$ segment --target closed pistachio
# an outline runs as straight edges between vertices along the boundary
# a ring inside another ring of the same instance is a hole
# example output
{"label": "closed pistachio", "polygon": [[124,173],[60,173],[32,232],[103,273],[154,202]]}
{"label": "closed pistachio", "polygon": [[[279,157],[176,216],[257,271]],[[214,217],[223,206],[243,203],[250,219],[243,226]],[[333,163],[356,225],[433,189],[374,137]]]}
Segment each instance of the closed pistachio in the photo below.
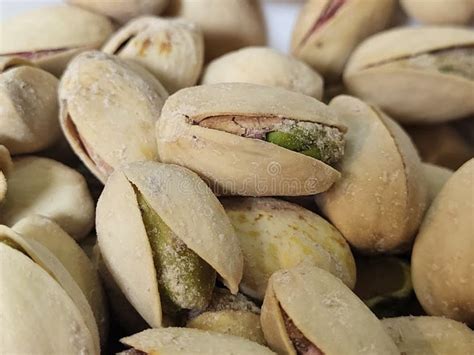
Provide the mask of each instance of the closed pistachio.
{"label": "closed pistachio", "polygon": [[71,62],[61,80],[59,91],[60,109],[60,121],[63,132],[77,155],[98,179],[105,182],[114,169],[122,164],[143,160],[156,160],[157,156],[155,137],[153,127],[160,114],[163,103],[167,96],[166,91],[155,77],[138,65],[103,53],[94,51],[81,54]]}
{"label": "closed pistachio", "polygon": [[334,79],[340,76],[351,53],[362,40],[386,27],[389,23],[394,9],[394,0],[309,0],[301,10],[293,32],[292,45],[292,51],[295,56],[308,63],[326,78]]}
{"label": "closed pistachio", "polygon": [[202,33],[198,27],[191,23],[180,19],[167,19],[155,17],[143,17],[131,21],[112,36],[102,49],[106,53],[113,54],[123,58],[132,60],[142,65],[159,79],[170,94],[182,88],[192,86],[197,82],[202,69],[204,58],[204,46]]}
{"label": "closed pistachio", "polygon": [[442,188],[448,179],[452,176],[453,172],[452,170],[435,165],[428,163],[423,163],[422,166],[427,184],[428,198],[428,205],[430,205]]}
{"label": "closed pistachio", "polygon": [[335,114],[325,105],[313,98],[283,89],[244,83],[222,83],[184,89],[174,94],[167,100],[156,126],[159,159],[163,162],[180,164],[196,172],[209,183],[216,193],[228,195],[260,196],[277,195],[311,195],[328,189],[339,178],[339,173],[329,165],[339,161],[343,155],[345,126],[340,124]]}
{"label": "closed pistachio", "polygon": [[82,51],[99,48],[113,31],[113,27],[110,21],[106,17],[92,13],[74,6],[60,5],[44,7],[26,12],[1,23],[0,30],[0,56],[17,56],[31,61],[48,71],[59,77],[65,68],[70,59]]}
{"label": "closed pistachio", "polygon": [[401,0],[401,4],[406,13],[423,24],[452,25],[467,25],[474,14],[474,2],[470,0],[431,1],[421,0]]}
{"label": "closed pistachio", "polygon": [[11,158],[10,154],[8,150],[5,146],[1,145],[0,146],[0,203],[2,202],[6,195],[7,189],[7,179],[8,175],[11,170],[13,164]]}
{"label": "closed pistachio", "polygon": [[405,123],[421,123],[426,124],[442,122],[474,114],[474,101],[471,96],[474,89],[474,30],[451,27],[402,27],[383,32],[367,39],[354,52],[345,70],[344,79],[349,91],[360,97],[376,104],[399,121]]}

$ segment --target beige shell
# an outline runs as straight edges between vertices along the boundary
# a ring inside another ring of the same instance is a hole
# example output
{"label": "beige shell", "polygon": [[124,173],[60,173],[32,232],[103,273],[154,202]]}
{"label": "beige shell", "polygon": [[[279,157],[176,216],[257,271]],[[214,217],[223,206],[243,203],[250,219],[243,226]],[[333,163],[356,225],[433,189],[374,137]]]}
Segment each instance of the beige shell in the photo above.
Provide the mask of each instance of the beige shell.
{"label": "beige shell", "polygon": [[[394,8],[395,0],[356,0],[348,1],[318,0],[309,0],[302,9],[293,31],[292,42],[292,53],[298,58],[308,63],[324,76],[333,79],[340,76],[351,53],[358,44],[368,36],[381,30],[389,24]],[[341,5],[334,14],[335,6]]]}
{"label": "beige shell", "polygon": [[350,96],[339,96],[331,101],[330,106],[342,118],[349,128],[346,140],[346,154],[340,166],[342,177],[328,192],[316,196],[316,201],[323,213],[355,248],[365,253],[390,253],[405,250],[409,247],[421,222],[426,205],[426,186],[420,160],[414,147],[409,138],[398,125],[378,109]]}
{"label": "beige shell", "polygon": [[133,60],[146,68],[160,80],[170,94],[182,88],[192,86],[198,81],[204,63],[204,45],[202,33],[198,27],[189,22],[178,19],[167,19],[155,17],[143,17],[131,21],[112,36],[102,49],[106,53],[113,54],[123,58]]}
{"label": "beige shell", "polygon": [[221,355],[225,354],[240,355],[268,355],[275,354],[269,349],[259,344],[243,338],[235,336],[202,330],[185,328],[160,328],[156,329],[149,329],[137,334],[121,339],[121,342],[132,347],[137,350],[150,354],[171,355]]}
{"label": "beige shell", "polygon": [[428,163],[423,163],[422,166],[427,184],[428,198],[428,205],[430,205],[442,188],[448,179],[452,176],[453,172],[452,170],[435,165]]}
{"label": "beige shell", "polygon": [[261,9],[259,2],[252,0],[202,0],[198,1],[192,0],[173,0],[166,14],[173,16],[179,16],[196,23],[203,31],[205,43],[205,54],[207,61],[211,60],[223,54],[243,47],[257,45],[264,45],[266,40],[265,26]]}
{"label": "beige shell", "polygon": [[111,175],[99,200],[97,207],[96,226],[99,245],[105,264],[123,293],[144,319],[153,327],[160,327],[162,319],[160,299],[155,268],[151,249],[132,184],[142,193],[150,205],[177,236],[192,250],[217,271],[232,292],[236,293],[242,276],[243,260],[238,240],[222,206],[203,181],[190,171],[182,167],[151,162],[139,162],[127,166]]}
{"label": "beige shell", "polygon": [[474,14],[474,2],[471,0],[460,0],[438,1],[414,0],[401,0],[401,4],[406,13],[420,22],[424,24],[455,25],[467,25]]}
{"label": "beige shell", "polygon": [[354,294],[337,278],[325,271],[314,266],[302,265],[299,267],[286,270],[281,270],[272,275],[267,290],[262,308],[261,321],[266,340],[271,348],[278,353],[296,355],[295,349],[287,333],[282,313],[282,309],[303,335],[325,355],[352,354],[376,355],[385,354],[399,354],[395,344],[385,332],[380,322],[358,297]]}
{"label": "beige shell", "polygon": [[94,223],[94,204],[83,176],[76,171],[58,162],[44,158],[30,156],[14,160],[14,166],[8,177],[8,189],[5,201],[0,208],[0,222],[10,227],[26,216],[37,214],[47,217],[59,224],[66,232],[78,240],[86,236],[92,228]]}
{"label": "beige shell", "polygon": [[474,176],[474,159],[471,159],[452,175],[431,205],[424,219],[414,245],[412,256],[412,276],[414,288],[418,299],[425,310],[430,315],[441,315],[470,324],[474,324],[474,261],[473,229],[472,216],[474,216],[473,192]]}
{"label": "beige shell", "polygon": [[157,156],[155,137],[153,127],[160,114],[167,93],[158,80],[140,66],[100,52],[86,52],[75,58],[68,67],[61,80],[59,91],[60,107],[60,121],[63,132],[75,152],[98,179],[105,183],[112,170],[122,164],[143,160],[156,160]]}
{"label": "beige shell", "polygon": [[330,224],[316,214],[297,205],[284,201],[271,198],[231,198],[221,200],[240,241],[244,257],[244,273],[240,287],[243,292],[254,298],[263,299],[269,278],[276,271],[293,267],[304,261],[324,269],[341,279],[350,288],[354,288],[356,275],[355,262],[348,244],[340,233]]}
{"label": "beige shell", "polygon": [[429,354],[436,355],[465,355],[471,353],[474,348],[474,332],[467,327],[466,325],[456,321],[439,317],[428,317],[400,317],[383,319],[382,323],[386,331],[392,338],[398,347],[401,353],[407,355],[425,355]]}
{"label": "beige shell", "polygon": [[211,84],[227,82],[241,82],[257,84],[280,87],[310,96],[320,100],[323,93],[323,79],[319,74],[302,61],[267,47],[247,47],[224,55],[212,61],[207,67],[203,74],[202,81],[203,84]]}
{"label": "beige shell", "polygon": [[66,0],[67,3],[78,6],[103,15],[107,16],[120,23],[124,23],[138,16],[150,14],[158,15],[166,8],[170,0],[116,0],[112,1],[94,0]]}
{"label": "beige shell", "polygon": [[7,191],[7,179],[13,165],[10,154],[8,150],[4,145],[0,145],[0,205],[6,195]]}
{"label": "beige shell", "polygon": [[277,195],[289,196],[294,195],[311,195],[328,189],[340,176],[339,172],[321,161],[258,139],[249,139],[218,130],[205,128],[197,124],[205,118],[223,115],[237,115],[253,117],[283,117],[301,121],[314,122],[336,127],[345,132],[345,126],[341,125],[335,114],[325,105],[314,99],[304,95],[282,89],[244,83],[222,83],[184,89],[170,96],[163,108],[162,114],[156,125],[159,158],[162,162],[173,163],[184,166],[198,173],[211,187],[217,193],[227,195],[262,196]]}
{"label": "beige shell", "polygon": [[379,106],[398,120],[404,123],[437,123],[474,114],[474,101],[471,96],[474,89],[474,81],[466,77],[440,72],[430,65],[428,56],[421,66],[422,59],[418,65],[402,65],[397,62],[401,59],[409,59],[416,55],[426,54],[445,49],[471,47],[474,43],[474,31],[466,28],[436,27],[402,27],[383,32],[367,39],[356,49],[347,66],[344,75],[344,81],[350,92]]}
{"label": "beige shell", "polygon": [[107,18],[73,6],[61,5],[54,5],[25,12],[1,23],[0,28],[0,56],[15,55],[30,60],[56,76],[60,76],[70,59],[84,50],[99,48],[113,31],[113,26]]}

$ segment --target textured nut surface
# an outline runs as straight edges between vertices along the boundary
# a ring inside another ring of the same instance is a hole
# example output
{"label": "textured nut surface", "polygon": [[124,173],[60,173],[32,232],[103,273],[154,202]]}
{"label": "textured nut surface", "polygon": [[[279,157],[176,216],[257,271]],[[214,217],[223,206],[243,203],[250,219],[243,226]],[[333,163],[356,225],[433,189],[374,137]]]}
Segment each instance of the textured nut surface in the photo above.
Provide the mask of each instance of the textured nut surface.
{"label": "textured nut surface", "polygon": [[474,2],[470,0],[431,1],[421,0],[401,0],[401,4],[406,13],[423,24],[454,25],[466,25],[474,14]]}

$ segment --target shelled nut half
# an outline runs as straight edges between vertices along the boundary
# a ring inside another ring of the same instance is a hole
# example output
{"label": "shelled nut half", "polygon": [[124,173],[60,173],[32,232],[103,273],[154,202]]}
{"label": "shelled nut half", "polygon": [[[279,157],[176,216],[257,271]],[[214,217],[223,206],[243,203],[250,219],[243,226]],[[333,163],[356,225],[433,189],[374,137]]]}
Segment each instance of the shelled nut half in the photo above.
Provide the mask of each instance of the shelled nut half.
{"label": "shelled nut half", "polygon": [[474,30],[466,28],[446,27],[402,27],[383,32],[367,39],[357,48],[349,61],[344,74],[344,80],[350,92],[376,104],[399,121],[406,123],[438,123],[474,114],[474,101],[471,96],[474,89]]}
{"label": "shelled nut half", "polygon": [[467,25],[470,20],[474,15],[474,3],[470,0],[462,0],[438,1],[412,0],[401,0],[401,4],[406,13],[423,24],[454,25]]}
{"label": "shelled nut half", "polygon": [[13,163],[10,154],[8,150],[4,145],[0,145],[0,204],[4,199],[6,195],[7,191],[7,179],[8,175],[12,168]]}
{"label": "shelled nut half", "polygon": [[81,54],[72,61],[62,77],[59,90],[60,110],[60,125],[74,151],[94,175],[104,183],[115,168],[122,164],[143,160],[156,160],[157,156],[155,138],[153,127],[160,114],[167,93],[160,83],[154,76],[138,65],[100,52],[93,51]]}
{"label": "shelled nut half", "polygon": [[331,110],[316,99],[283,89],[244,83],[222,83],[183,89],[171,96],[166,102],[156,126],[159,159],[164,162],[182,165],[196,172],[205,179],[216,193],[228,195],[260,196],[279,195],[310,195],[327,190],[341,175],[330,166],[341,159],[344,151],[344,133],[346,129]]}

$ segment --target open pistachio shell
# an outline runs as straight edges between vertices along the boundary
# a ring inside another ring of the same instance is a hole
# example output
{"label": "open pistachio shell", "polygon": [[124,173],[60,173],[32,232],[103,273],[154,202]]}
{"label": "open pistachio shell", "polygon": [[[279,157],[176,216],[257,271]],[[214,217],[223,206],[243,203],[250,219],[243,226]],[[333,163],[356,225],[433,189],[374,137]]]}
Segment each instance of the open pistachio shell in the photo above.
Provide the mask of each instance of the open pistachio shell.
{"label": "open pistachio shell", "polygon": [[411,243],[420,224],[426,205],[426,187],[421,163],[415,148],[409,138],[399,126],[382,112],[358,99],[347,96],[339,96],[331,101],[330,106],[342,118],[349,128],[347,139],[346,155],[340,166],[342,177],[328,192],[316,196],[316,201],[321,210],[349,242],[353,246],[363,253],[392,253],[406,250]]}
{"label": "open pistachio shell", "polygon": [[[297,124],[313,125],[323,127],[342,137],[345,131],[345,126],[341,125],[335,114],[325,105],[313,98],[283,89],[244,83],[222,83],[184,89],[174,94],[167,100],[156,126],[159,157],[161,161],[185,166],[196,172],[207,181],[215,192],[227,195],[261,196],[276,195],[311,195],[328,189],[339,178],[339,173],[334,169],[320,160],[266,141],[259,136],[261,130],[265,131],[267,125],[288,119]],[[245,121],[246,127],[241,126],[241,121]],[[334,144],[343,143],[343,138]],[[227,133],[233,130],[237,132]]]}
{"label": "open pistachio shell", "polygon": [[423,163],[422,166],[427,184],[428,198],[428,206],[433,201],[444,185],[448,179],[452,176],[453,172],[452,170],[435,165],[428,163]]}
{"label": "open pistachio shell", "polygon": [[[134,335],[121,339],[121,342],[132,347],[137,350],[147,354],[174,355],[220,355],[224,354],[243,355],[269,355],[274,354],[271,350],[259,344],[243,338],[226,334],[195,329],[183,328],[163,328],[159,329],[150,329]],[[127,354],[127,351],[122,354]]]}
{"label": "open pistachio shell", "polygon": [[100,52],[86,52],[75,58],[69,65],[62,78],[59,89],[60,109],[60,121],[63,132],[77,155],[98,179],[105,183],[108,176],[118,165],[143,160],[156,160],[157,156],[153,127],[160,114],[163,103],[167,96],[166,91],[155,77],[139,66]]}
{"label": "open pistachio shell", "polygon": [[301,10],[293,32],[292,45],[292,51],[295,56],[308,63],[324,76],[330,78],[336,78],[341,75],[345,65],[353,49],[366,37],[383,29],[389,24],[394,8],[394,0],[309,0]]}
{"label": "open pistachio shell", "polygon": [[1,145],[0,146],[0,203],[2,202],[6,195],[7,189],[7,179],[8,175],[12,168],[13,163],[12,162],[10,154],[8,150],[5,146]]}
{"label": "open pistachio shell", "polygon": [[0,56],[18,56],[30,60],[46,70],[58,76],[62,73],[70,59],[81,52],[90,49],[99,48],[113,31],[113,26],[107,18],[73,6],[61,5],[44,7],[23,13],[1,23],[0,30]]}
{"label": "open pistachio shell", "polygon": [[303,62],[297,59],[270,48],[264,47],[248,47],[227,54],[212,61],[207,67],[203,75],[202,84],[212,84],[226,82],[241,82],[280,87],[320,99],[322,98],[323,88],[323,79],[319,74]]}
{"label": "open pistachio shell", "polygon": [[131,21],[110,38],[103,48],[104,52],[135,61],[146,68],[160,80],[170,94],[182,88],[192,86],[197,82],[201,72],[204,60],[204,45],[202,33],[197,26],[187,21],[179,19],[169,19],[154,17],[143,17]]}
{"label": "open pistachio shell", "polygon": [[412,276],[414,288],[418,299],[425,310],[430,315],[444,316],[470,324],[474,324],[474,274],[473,270],[474,250],[472,239],[473,233],[472,217],[474,213],[473,195],[474,173],[474,159],[471,159],[455,172],[446,183],[431,205],[423,221],[416,239],[412,255]]}
{"label": "open pistachio shell", "polygon": [[408,123],[434,123],[446,121],[474,114],[474,101],[471,96],[474,89],[473,56],[474,31],[466,28],[442,27],[402,27],[383,32],[367,39],[359,46],[351,57],[344,74],[344,80],[350,92],[377,105],[401,122]]}
{"label": "open pistachio shell", "polygon": [[473,16],[474,14],[474,2],[470,0],[431,1],[421,0],[401,0],[401,5],[407,14],[424,24],[455,25],[466,25]]}
{"label": "open pistachio shell", "polygon": [[45,158],[31,156],[14,159],[14,166],[8,178],[8,190],[4,203],[0,208],[0,222],[10,227],[26,216],[37,214],[49,218],[58,224],[69,234],[77,240],[86,236],[92,228],[94,223],[94,204],[83,176],[74,170],[58,162]]}
{"label": "open pistachio shell", "polygon": [[401,353],[407,355],[424,355],[428,354],[445,355],[463,355],[471,353],[474,348],[474,332],[464,324],[453,320],[440,317],[406,317],[388,318],[381,320],[386,331],[392,338],[398,347]]}
{"label": "open pistachio shell", "polygon": [[[380,322],[358,297],[351,292],[338,278],[323,270],[313,266],[303,265],[296,268],[278,271],[271,277],[262,308],[261,321],[266,340],[271,348],[278,353],[297,355],[295,345],[300,351],[305,343],[308,350],[319,351],[312,353],[329,355],[346,354],[399,354],[395,344],[385,332]],[[298,331],[300,339],[292,338]]]}
{"label": "open pistachio shell", "polygon": [[[159,290],[171,283],[169,290],[173,287],[178,298],[191,297],[195,290],[185,288],[184,279],[167,279],[174,273],[161,274],[163,284],[158,284],[157,270],[154,264],[156,255],[160,253],[150,241],[147,233],[152,229],[149,223],[151,210],[161,219],[160,225],[155,225],[153,228],[162,230],[162,224],[166,225],[167,233],[171,232],[184,244],[182,249],[190,250],[199,258],[219,274],[232,292],[236,294],[242,274],[243,264],[241,250],[234,232],[222,206],[202,180],[196,175],[187,169],[173,165],[166,165],[154,162],[138,162],[127,166],[111,175],[99,200],[97,207],[96,225],[99,245],[105,264],[123,293],[144,319],[152,326],[161,326],[162,308]],[[143,215],[137,197],[147,201],[150,211]],[[188,269],[188,261],[182,259],[181,265],[176,265],[175,275]],[[174,261],[162,256],[166,264]]]}

